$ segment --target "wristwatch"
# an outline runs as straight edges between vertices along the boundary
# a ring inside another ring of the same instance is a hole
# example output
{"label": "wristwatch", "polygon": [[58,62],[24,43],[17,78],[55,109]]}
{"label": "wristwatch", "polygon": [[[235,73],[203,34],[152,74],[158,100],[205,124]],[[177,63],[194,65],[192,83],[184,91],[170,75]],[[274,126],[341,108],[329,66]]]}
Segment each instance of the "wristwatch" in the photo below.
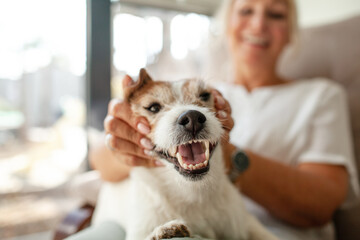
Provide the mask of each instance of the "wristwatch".
{"label": "wristwatch", "polygon": [[239,149],[236,149],[232,155],[231,159],[232,163],[232,167],[229,174],[229,178],[231,182],[235,182],[238,177],[246,170],[248,169],[250,165],[250,161],[249,158],[245,152]]}

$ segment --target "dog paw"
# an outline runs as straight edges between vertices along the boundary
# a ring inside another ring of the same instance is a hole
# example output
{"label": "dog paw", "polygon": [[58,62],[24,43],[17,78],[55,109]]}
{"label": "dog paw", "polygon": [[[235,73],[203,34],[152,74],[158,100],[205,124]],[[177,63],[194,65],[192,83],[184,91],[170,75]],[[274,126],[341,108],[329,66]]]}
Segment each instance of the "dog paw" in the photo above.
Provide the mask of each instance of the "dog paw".
{"label": "dog paw", "polygon": [[176,237],[181,237],[179,238],[186,237],[190,237],[190,231],[188,227],[186,226],[184,222],[178,220],[174,220],[167,223],[156,228],[148,239],[155,240],[166,239],[170,239]]}

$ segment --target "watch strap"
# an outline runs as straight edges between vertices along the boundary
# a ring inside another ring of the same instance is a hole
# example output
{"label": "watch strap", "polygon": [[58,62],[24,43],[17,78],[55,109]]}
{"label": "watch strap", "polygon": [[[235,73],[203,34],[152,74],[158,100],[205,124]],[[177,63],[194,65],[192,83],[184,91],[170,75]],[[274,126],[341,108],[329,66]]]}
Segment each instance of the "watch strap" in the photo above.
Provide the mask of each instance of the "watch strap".
{"label": "watch strap", "polygon": [[247,154],[243,151],[239,149],[236,149],[232,155],[231,159],[232,165],[232,167],[228,176],[231,182],[235,182],[240,175],[246,170],[247,170],[250,164],[249,158]]}

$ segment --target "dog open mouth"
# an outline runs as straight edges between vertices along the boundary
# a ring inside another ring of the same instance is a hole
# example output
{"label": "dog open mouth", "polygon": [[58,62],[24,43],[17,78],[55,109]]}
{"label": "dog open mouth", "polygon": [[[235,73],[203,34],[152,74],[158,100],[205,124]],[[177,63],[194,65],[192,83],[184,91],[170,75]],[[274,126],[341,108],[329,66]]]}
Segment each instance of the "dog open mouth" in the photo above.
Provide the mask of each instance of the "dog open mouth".
{"label": "dog open mouth", "polygon": [[179,171],[183,175],[187,177],[194,178],[200,177],[205,174],[209,171],[209,161],[217,143],[213,144],[206,140],[193,140],[177,146],[175,146],[166,151],[156,151],[159,155],[175,165],[175,169]]}

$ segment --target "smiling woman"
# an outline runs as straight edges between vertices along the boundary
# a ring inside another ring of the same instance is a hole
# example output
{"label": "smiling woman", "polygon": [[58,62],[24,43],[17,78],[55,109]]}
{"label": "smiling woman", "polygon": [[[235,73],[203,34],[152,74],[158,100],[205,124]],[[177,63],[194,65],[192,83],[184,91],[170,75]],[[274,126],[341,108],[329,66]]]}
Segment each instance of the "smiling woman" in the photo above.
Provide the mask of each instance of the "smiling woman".
{"label": "smiling woman", "polygon": [[[278,83],[285,81],[278,78],[275,72],[278,58],[285,47],[294,38],[297,27],[296,16],[296,10],[293,1],[281,0],[276,1],[270,0],[266,1],[258,0],[257,0],[229,1],[228,14],[225,18],[226,23],[225,31],[234,65],[241,63],[244,67],[241,68],[234,66],[236,78],[239,84],[253,84],[254,87],[257,84],[255,80],[246,83],[242,80],[247,73],[248,69],[258,68],[260,74],[262,71],[270,81],[266,84]],[[246,86],[250,89],[252,86]]]}
{"label": "smiling woman", "polygon": [[[224,30],[229,58],[232,66],[231,71],[218,76],[215,80],[230,79],[227,83],[214,83],[222,92],[232,107],[232,111],[228,108],[222,120],[224,129],[230,131],[230,143],[224,141],[223,146],[226,163],[232,173],[239,153],[245,153],[248,161],[246,170],[234,180],[246,197],[248,208],[272,231],[281,239],[333,239],[333,232],[331,218],[337,208],[356,200],[352,194],[358,194],[359,190],[352,152],[352,145],[344,92],[340,86],[320,77],[311,81],[292,81],[278,74],[277,67],[281,55],[288,44],[294,42],[296,30],[296,8],[293,0],[231,0],[224,2],[223,16]],[[129,139],[128,128],[139,133],[133,144],[133,151],[125,154],[126,149],[120,145],[113,146],[112,151],[119,161],[128,166],[123,168],[129,171],[129,166],[151,165],[151,157],[136,154],[140,152],[150,153],[153,148],[139,144],[146,139],[144,129],[150,130],[154,125],[141,118],[134,117],[131,110],[127,111],[126,117],[113,110],[128,107],[126,102],[117,102],[110,106],[109,115],[105,121],[105,129],[115,142]],[[219,57],[215,55],[218,64],[211,70],[220,72]],[[124,86],[133,82],[127,76],[124,80]],[[235,124],[232,130],[230,112]],[[227,101],[216,99],[218,103]],[[114,131],[116,125],[120,127]],[[184,151],[184,156],[189,152]]]}

